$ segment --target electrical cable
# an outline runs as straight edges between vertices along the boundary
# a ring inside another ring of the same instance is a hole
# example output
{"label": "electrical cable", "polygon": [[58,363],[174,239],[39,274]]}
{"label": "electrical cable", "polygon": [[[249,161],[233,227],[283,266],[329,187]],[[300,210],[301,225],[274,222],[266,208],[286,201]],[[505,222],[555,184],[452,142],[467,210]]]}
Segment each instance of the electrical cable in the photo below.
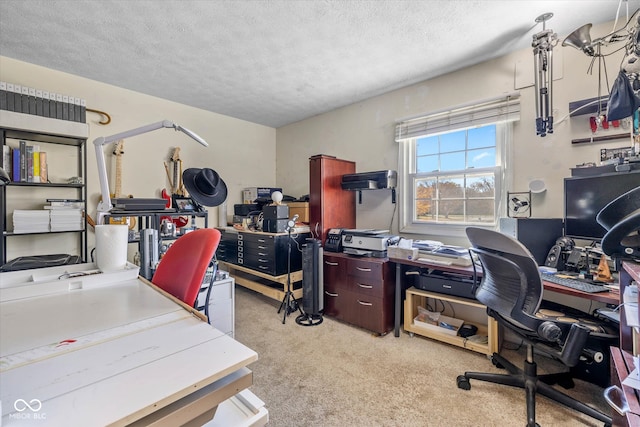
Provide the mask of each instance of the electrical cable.
{"label": "electrical cable", "polygon": [[[215,253],[211,263],[213,268],[211,277],[209,285],[205,299],[205,315],[207,318],[207,322],[211,325],[211,320],[209,314],[209,305],[210,297],[217,272],[218,268],[218,264],[217,259]],[[195,304],[197,309],[197,298]],[[206,272],[205,275],[206,277]]]}

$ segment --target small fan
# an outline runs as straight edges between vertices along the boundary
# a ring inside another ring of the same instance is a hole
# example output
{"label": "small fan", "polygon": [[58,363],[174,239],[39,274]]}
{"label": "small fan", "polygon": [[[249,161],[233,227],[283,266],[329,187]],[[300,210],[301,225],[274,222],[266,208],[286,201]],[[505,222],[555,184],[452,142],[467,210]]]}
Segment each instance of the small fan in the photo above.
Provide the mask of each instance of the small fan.
{"label": "small fan", "polygon": [[507,213],[509,218],[526,218],[531,217],[531,192],[508,192],[507,194],[508,202]]}

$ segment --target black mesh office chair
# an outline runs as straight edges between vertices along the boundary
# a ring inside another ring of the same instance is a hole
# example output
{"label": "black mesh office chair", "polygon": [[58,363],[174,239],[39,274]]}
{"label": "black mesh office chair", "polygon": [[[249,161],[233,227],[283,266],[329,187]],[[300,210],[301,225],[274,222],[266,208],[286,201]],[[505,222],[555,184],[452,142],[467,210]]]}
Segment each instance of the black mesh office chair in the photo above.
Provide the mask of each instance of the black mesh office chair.
{"label": "black mesh office chair", "polygon": [[535,427],[535,395],[540,394],[559,403],[595,418],[609,425],[613,422],[610,417],[542,382],[537,374],[537,367],[534,357],[534,348],[562,362],[568,367],[576,366],[587,341],[590,331],[587,327],[574,323],[564,323],[542,318],[536,316],[542,299],[543,287],[537,264],[528,250],[518,241],[499,232],[473,227],[468,227],[466,232],[472,246],[472,250],[479,258],[483,268],[482,280],[476,292],[476,298],[487,307],[488,314],[500,324],[521,337],[526,346],[527,356],[522,370],[497,353],[492,354],[492,361],[496,366],[505,368],[509,373],[503,374],[467,372],[457,378],[458,388],[470,390],[470,379],[486,381],[526,389],[527,427]]}

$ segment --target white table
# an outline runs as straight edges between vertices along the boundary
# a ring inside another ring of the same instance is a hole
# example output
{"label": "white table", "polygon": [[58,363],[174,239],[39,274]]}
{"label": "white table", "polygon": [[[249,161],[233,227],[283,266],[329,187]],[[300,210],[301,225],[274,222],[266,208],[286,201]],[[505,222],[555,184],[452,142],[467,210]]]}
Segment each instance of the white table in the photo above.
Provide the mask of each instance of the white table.
{"label": "white table", "polygon": [[[78,278],[57,280],[60,267],[34,272],[45,279],[38,281],[24,272],[0,273],[0,399],[2,403],[2,425],[66,426],[142,425],[180,425],[192,421],[196,425],[202,425],[213,417],[217,405],[251,385],[252,377],[246,366],[259,358],[255,352],[209,325],[194,313],[164,295],[144,279],[129,276],[100,274]],[[48,270],[54,278],[45,277]]]}

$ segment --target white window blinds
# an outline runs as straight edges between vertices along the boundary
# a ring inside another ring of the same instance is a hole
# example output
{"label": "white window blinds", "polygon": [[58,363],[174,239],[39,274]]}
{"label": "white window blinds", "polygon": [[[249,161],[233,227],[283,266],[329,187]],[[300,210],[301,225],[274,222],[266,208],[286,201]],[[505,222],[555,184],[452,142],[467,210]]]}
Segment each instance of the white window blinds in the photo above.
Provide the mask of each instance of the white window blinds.
{"label": "white window blinds", "polygon": [[499,97],[475,102],[459,106],[443,111],[434,112],[424,116],[402,120],[396,124],[396,141],[398,141],[462,129],[495,123],[520,120],[520,93],[512,93]]}

